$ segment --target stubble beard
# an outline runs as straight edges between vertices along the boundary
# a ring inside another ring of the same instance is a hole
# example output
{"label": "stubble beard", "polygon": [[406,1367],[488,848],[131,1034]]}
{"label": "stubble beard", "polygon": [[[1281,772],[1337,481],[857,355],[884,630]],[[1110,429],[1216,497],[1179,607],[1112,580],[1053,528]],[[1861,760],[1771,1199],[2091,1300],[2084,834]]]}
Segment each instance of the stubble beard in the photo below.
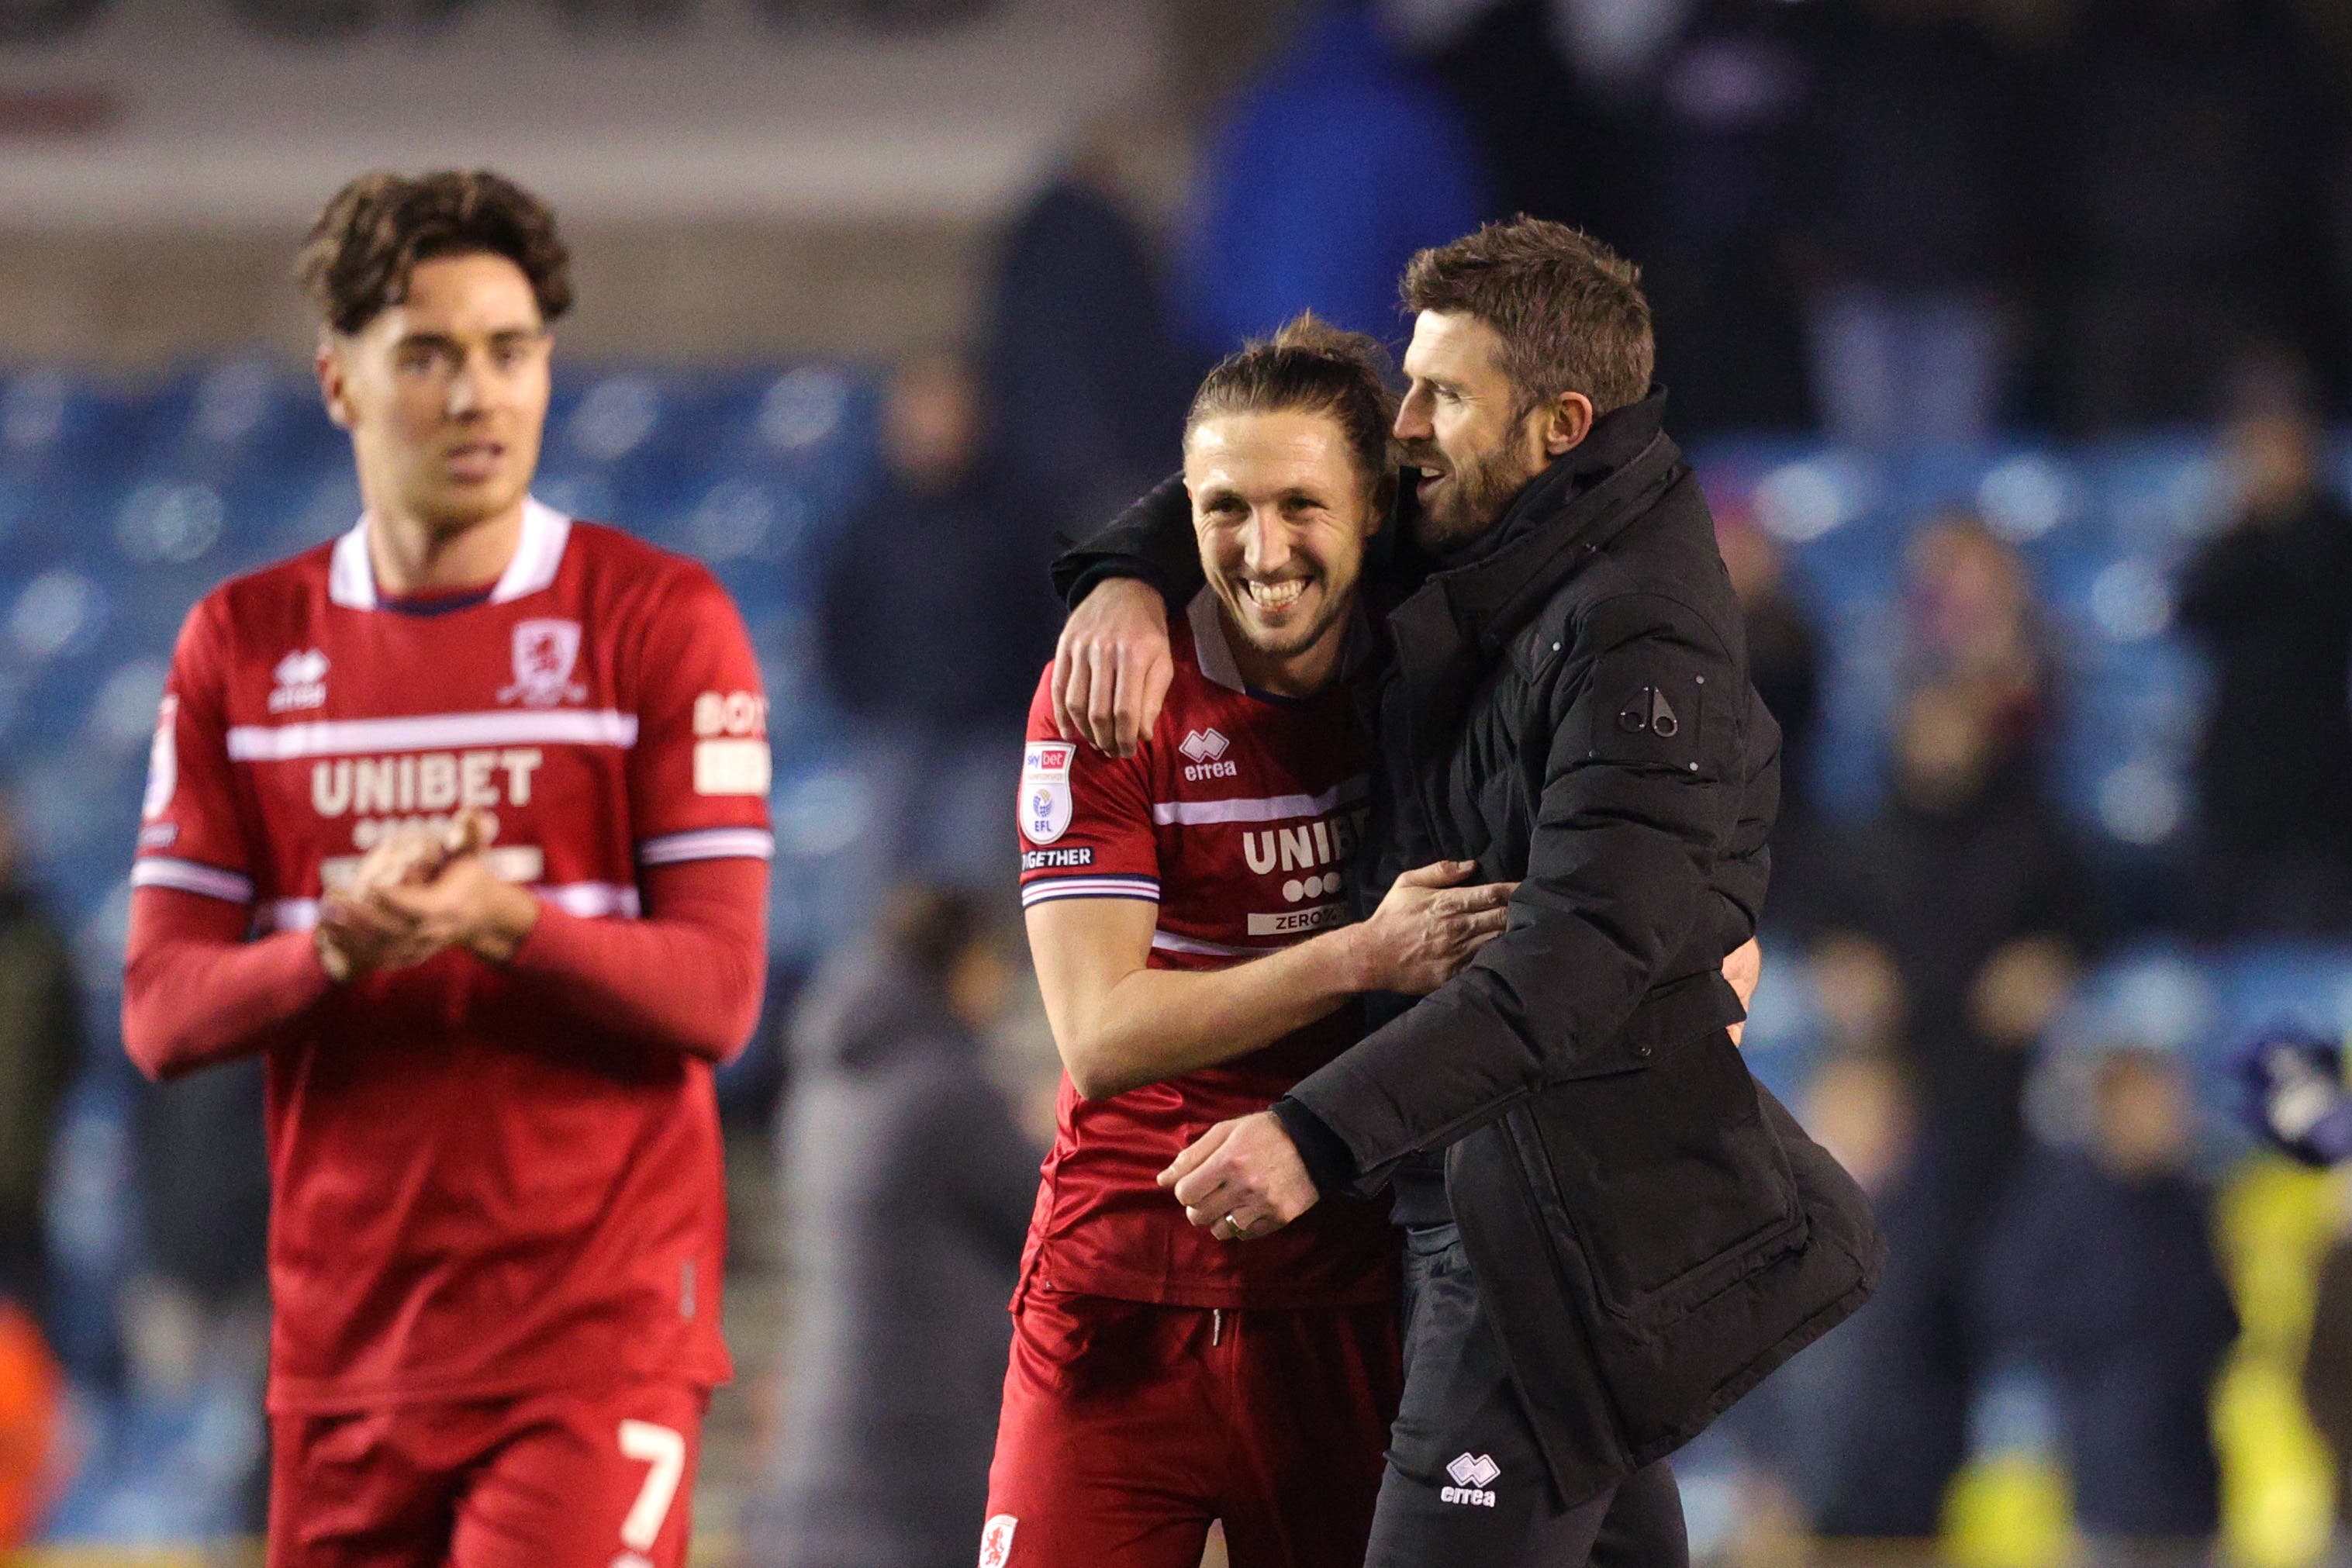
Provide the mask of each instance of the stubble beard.
{"label": "stubble beard", "polygon": [[1261,628],[1261,624],[1244,607],[1250,604],[1247,587],[1236,580],[1224,596],[1225,617],[1255,655],[1276,661],[1297,658],[1317,646],[1345,616],[1351,601],[1353,583],[1336,590],[1328,575],[1319,575],[1311,582],[1324,599],[1314,619],[1297,630],[1269,634]]}
{"label": "stubble beard", "polygon": [[1533,476],[1520,472],[1507,446],[1472,459],[1450,465],[1449,482],[1437,503],[1420,511],[1415,541],[1424,548],[1442,552],[1465,543],[1491,529]]}

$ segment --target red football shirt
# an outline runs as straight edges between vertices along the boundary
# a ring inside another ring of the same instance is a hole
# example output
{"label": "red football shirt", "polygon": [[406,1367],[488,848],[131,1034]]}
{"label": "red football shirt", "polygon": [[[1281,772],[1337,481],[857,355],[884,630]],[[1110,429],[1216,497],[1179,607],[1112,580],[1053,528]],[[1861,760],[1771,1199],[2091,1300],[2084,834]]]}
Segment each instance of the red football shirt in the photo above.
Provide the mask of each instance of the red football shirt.
{"label": "red football shirt", "polygon": [[[755,658],[727,595],[700,565],[530,502],[515,560],[487,595],[393,607],[378,598],[362,530],[219,588],[194,609],[182,634],[159,724],[132,882],[251,904],[257,930],[314,923],[320,897],[395,826],[478,806],[494,816],[493,868],[574,914],[626,918],[638,913],[637,866],[770,854],[765,704]],[[271,1036],[266,1048],[271,1174],[272,1409],[311,1410],[483,1395],[607,1377],[723,1382],[730,1371],[718,1321],[724,1226],[720,1147],[709,1064],[685,1053],[650,1053],[539,983],[452,950],[422,965],[340,986]]]}
{"label": "red football shirt", "polygon": [[[1019,802],[1024,907],[1069,898],[1129,898],[1157,903],[1150,966],[1191,971],[1220,968],[1289,944],[1348,919],[1340,875],[1365,813],[1367,754],[1345,680],[1312,699],[1287,701],[1247,691],[1234,661],[1214,595],[1204,589],[1171,633],[1175,674],[1158,723],[1130,759],[1115,759],[1055,738],[1047,674],[1032,706]],[[1362,1304],[1391,1297],[1395,1244],[1382,1210],[1350,1199],[1326,1198],[1299,1221],[1265,1239],[1223,1244],[1193,1226],[1155,1177],[1196,1137],[1222,1121],[1259,1111],[1358,1038],[1358,1010],[1351,1005],[1248,1057],[1101,1100],[1081,1100],[1065,1074],[1059,1093],[1057,1138],[1045,1161],[1023,1279],[1069,1291],[1192,1307],[1298,1307]]]}

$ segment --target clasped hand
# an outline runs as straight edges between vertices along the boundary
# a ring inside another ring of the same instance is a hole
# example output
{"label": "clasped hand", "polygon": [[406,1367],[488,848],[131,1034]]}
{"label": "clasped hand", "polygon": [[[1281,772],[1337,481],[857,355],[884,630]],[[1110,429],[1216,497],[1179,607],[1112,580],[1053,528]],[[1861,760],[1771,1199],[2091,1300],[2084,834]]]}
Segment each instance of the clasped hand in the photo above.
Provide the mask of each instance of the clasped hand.
{"label": "clasped hand", "polygon": [[397,830],[368,851],[350,882],[323,898],[314,940],[325,973],[338,982],[421,963],[450,947],[462,947],[490,963],[507,962],[537,920],[538,901],[529,891],[498,879],[486,858],[491,826],[480,812],[467,811],[443,828],[417,824]]}
{"label": "clasped hand", "polygon": [[1296,1146],[1277,1117],[1270,1110],[1216,1124],[1188,1146],[1157,1179],[1184,1207],[1188,1220],[1221,1241],[1258,1238],[1274,1234],[1312,1208],[1320,1195]]}

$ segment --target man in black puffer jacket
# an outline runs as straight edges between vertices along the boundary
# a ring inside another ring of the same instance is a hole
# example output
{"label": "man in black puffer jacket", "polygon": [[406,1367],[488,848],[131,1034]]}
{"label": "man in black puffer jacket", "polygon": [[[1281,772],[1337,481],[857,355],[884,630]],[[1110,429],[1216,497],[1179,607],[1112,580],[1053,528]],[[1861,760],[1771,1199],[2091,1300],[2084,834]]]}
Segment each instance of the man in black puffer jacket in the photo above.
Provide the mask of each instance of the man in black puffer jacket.
{"label": "man in black puffer jacket", "polygon": [[[1779,731],[1750,689],[1739,615],[1696,480],[1660,426],[1649,313],[1632,267],[1572,228],[1523,218],[1416,257],[1404,283],[1416,322],[1398,433],[1420,504],[1392,539],[1385,667],[1370,685],[1383,764],[1357,898],[1376,900],[1401,868],[1433,858],[1476,858],[1480,879],[1519,879],[1508,930],[1455,980],[1388,1020],[1266,1112],[1210,1129],[1163,1177],[1195,1221],[1223,1238],[1265,1236],[1330,1192],[1393,1189],[1408,1247],[1406,1386],[1367,1562],[1659,1565],[1685,1560],[1678,1502],[1663,1459],[1769,1371],[1853,1311],[1877,1279],[1882,1251],[1861,1192],[1748,1072],[1727,1030],[1742,1014],[1717,966],[1750,933],[1763,898]],[[1151,719],[1159,597],[1124,584],[1084,605],[1066,636],[1057,699],[1087,737],[1116,749]],[[1066,588],[1126,574],[1188,597],[1182,493],[1163,489],[1056,567]]]}

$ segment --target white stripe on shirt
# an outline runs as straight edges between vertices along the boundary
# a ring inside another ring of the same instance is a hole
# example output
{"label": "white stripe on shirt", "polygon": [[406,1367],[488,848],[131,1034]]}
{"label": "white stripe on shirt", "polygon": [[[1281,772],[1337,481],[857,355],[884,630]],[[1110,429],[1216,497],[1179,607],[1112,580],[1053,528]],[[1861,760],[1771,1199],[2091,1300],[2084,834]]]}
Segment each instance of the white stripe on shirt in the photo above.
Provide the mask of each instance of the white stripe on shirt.
{"label": "white stripe on shirt", "polygon": [[1076,898],[1118,898],[1157,902],[1161,895],[1158,880],[1141,877],[1103,875],[1097,876],[1040,879],[1022,886],[1022,902],[1024,908],[1040,902]]}
{"label": "white stripe on shirt", "polygon": [[766,860],[773,858],[775,845],[772,833],[756,828],[711,828],[661,836],[638,842],[636,855],[641,865],[651,866],[715,858],[747,858]]}
{"label": "white stripe on shirt", "polygon": [[1317,795],[1287,795],[1265,797],[1153,803],[1151,809],[1154,824],[1192,826],[1225,823],[1274,821],[1322,815],[1340,805],[1352,804],[1369,796],[1369,776],[1358,774]]}
{"label": "white stripe on shirt", "polygon": [[573,743],[631,748],[639,736],[637,717],[614,710],[516,710],[299,723],[278,726],[237,725],[226,732],[226,752],[232,761],[278,761],[389,752],[534,743]]}
{"label": "white stripe on shirt", "polygon": [[129,878],[132,887],[164,887],[236,903],[251,902],[255,889],[249,877],[195,862],[163,857],[148,856],[135,859]]}

